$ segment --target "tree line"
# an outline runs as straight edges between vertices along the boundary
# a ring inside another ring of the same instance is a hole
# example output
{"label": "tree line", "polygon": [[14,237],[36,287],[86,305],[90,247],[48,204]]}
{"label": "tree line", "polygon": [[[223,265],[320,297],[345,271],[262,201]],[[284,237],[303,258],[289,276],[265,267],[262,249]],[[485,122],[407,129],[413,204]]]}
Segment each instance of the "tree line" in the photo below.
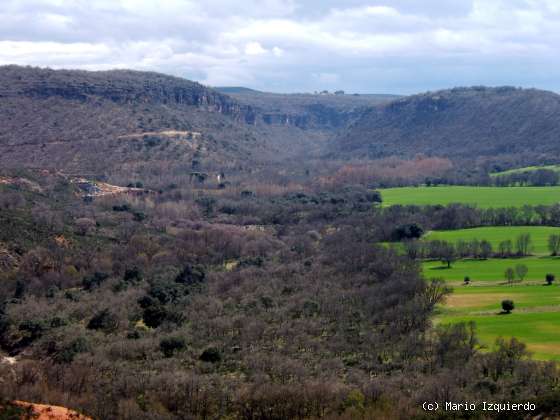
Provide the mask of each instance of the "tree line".
{"label": "tree line", "polygon": [[[450,266],[452,262],[458,259],[472,258],[477,259],[500,258],[523,257],[531,255],[534,246],[531,234],[524,233],[517,236],[514,240],[508,239],[499,242],[496,248],[488,240],[484,239],[459,240],[453,243],[445,240],[407,240],[403,242],[404,249],[409,258],[414,259],[427,259],[440,260]],[[557,256],[560,252],[560,234],[550,234],[548,240],[548,248],[551,256]]]}

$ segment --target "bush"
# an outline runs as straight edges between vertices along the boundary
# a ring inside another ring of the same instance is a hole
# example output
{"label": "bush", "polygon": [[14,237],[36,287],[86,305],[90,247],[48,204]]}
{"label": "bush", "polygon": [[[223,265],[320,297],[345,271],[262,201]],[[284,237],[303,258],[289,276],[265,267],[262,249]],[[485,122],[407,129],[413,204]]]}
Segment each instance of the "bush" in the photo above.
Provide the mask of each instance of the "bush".
{"label": "bush", "polygon": [[120,212],[127,212],[131,210],[131,207],[127,204],[123,204],[121,205],[115,205],[112,207],[113,211]]}
{"label": "bush", "polygon": [[503,300],[501,304],[502,306],[503,311],[508,314],[514,309],[514,302],[511,300]]}
{"label": "bush", "polygon": [[107,333],[115,331],[118,327],[119,323],[117,317],[113,314],[106,308],[98,313],[91,319],[87,325],[87,329],[101,330]]}
{"label": "bush", "polygon": [[218,349],[214,347],[210,347],[203,351],[204,352],[200,355],[199,359],[204,362],[212,363],[216,363],[221,361],[221,355]]}
{"label": "bush", "polygon": [[144,309],[143,316],[143,321],[148,327],[155,328],[159,327],[166,319],[168,314],[167,315],[167,311],[164,306],[158,305],[148,306],[148,307]]}
{"label": "bush", "polygon": [[391,235],[392,240],[396,241],[400,241],[404,239],[417,239],[421,237],[424,232],[421,227],[414,223],[401,225],[394,229]]}
{"label": "bush", "polygon": [[67,345],[63,347],[58,351],[54,357],[54,360],[58,363],[71,363],[74,359],[77,354],[89,351],[91,347],[85,337],[78,337]]}
{"label": "bush", "polygon": [[160,349],[165,356],[166,357],[172,357],[175,352],[184,350],[186,348],[186,344],[184,338],[180,337],[170,337],[160,340]]}
{"label": "bush", "polygon": [[140,270],[136,267],[135,267],[131,269],[126,269],[123,278],[125,282],[131,282],[133,283],[138,282],[142,280],[142,274]]}
{"label": "bush", "polygon": [[90,290],[94,288],[95,287],[99,287],[109,276],[108,274],[100,272],[95,272],[92,276],[88,276],[86,277],[82,280],[82,284],[85,290]]}
{"label": "bush", "polygon": [[190,286],[198,284],[203,283],[206,277],[204,269],[200,266],[195,266],[187,265],[177,277],[174,282],[186,285],[186,286]]}

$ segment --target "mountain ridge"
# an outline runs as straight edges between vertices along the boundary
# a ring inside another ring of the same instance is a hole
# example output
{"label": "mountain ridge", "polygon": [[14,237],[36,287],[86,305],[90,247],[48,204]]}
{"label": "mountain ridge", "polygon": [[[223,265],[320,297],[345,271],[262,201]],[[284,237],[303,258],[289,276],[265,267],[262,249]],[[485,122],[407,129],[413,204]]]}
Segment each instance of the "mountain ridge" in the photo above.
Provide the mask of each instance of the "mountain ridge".
{"label": "mountain ridge", "polygon": [[413,95],[367,109],[348,129],[334,140],[330,150],[331,156],[339,153],[346,157],[376,158],[395,155],[406,157],[411,157],[418,153],[458,158],[481,157],[527,153],[535,156],[560,151],[560,95],[553,92],[504,86],[500,87],[477,87],[461,87]]}

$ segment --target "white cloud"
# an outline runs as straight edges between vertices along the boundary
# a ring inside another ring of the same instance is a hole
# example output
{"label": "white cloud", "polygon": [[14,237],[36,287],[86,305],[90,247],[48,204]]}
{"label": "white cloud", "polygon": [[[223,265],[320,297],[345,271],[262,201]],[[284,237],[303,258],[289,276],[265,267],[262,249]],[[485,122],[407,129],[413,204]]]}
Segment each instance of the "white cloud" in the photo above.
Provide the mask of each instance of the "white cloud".
{"label": "white cloud", "polygon": [[264,54],[268,51],[267,50],[263,48],[259,42],[250,42],[245,45],[245,49],[244,50],[246,55],[260,55]]}
{"label": "white cloud", "polygon": [[348,90],[376,90],[404,92],[432,89],[458,84],[503,84],[526,85],[560,89],[556,76],[560,67],[560,6],[558,0],[474,0],[458,3],[454,0],[382,0],[374,2],[361,0],[165,0],[4,0],[0,12],[0,63],[11,63],[94,69],[117,67],[157,70],[200,80],[213,85],[244,84],[263,89],[313,91],[327,85]]}

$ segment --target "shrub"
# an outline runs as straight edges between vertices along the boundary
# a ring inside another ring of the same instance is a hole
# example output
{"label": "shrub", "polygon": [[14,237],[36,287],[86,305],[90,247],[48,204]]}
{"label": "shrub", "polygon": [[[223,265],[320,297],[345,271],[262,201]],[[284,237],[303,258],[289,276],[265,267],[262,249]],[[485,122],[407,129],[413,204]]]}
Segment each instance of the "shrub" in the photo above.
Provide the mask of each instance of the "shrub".
{"label": "shrub", "polygon": [[148,327],[155,328],[159,327],[163,323],[167,317],[167,311],[164,306],[158,305],[153,305],[145,308],[143,314],[143,318],[144,322]]}
{"label": "shrub", "polygon": [[119,323],[117,317],[113,314],[107,309],[104,309],[96,314],[88,323],[87,326],[88,329],[101,330],[107,333],[115,331],[118,327]]}
{"label": "shrub", "polygon": [[197,284],[203,283],[206,277],[204,269],[200,266],[195,266],[187,265],[177,277],[174,282],[183,284],[189,286]]}
{"label": "shrub", "polygon": [[82,280],[82,284],[85,290],[90,290],[94,288],[95,287],[99,287],[109,276],[108,274],[100,272],[95,272],[92,276],[88,276],[86,277]]}
{"label": "shrub", "polygon": [[89,351],[91,347],[85,337],[78,337],[66,345],[59,350],[54,357],[54,360],[58,363],[71,363],[74,359],[77,354]]}
{"label": "shrub", "polygon": [[216,363],[221,361],[221,355],[218,349],[214,347],[210,347],[206,349],[205,349],[199,358],[201,361],[211,363]]}
{"label": "shrub", "polygon": [[424,232],[421,227],[414,223],[401,225],[394,229],[391,235],[392,240],[396,241],[400,241],[404,239],[417,239],[421,237]]}
{"label": "shrub", "polygon": [[180,337],[170,337],[160,340],[160,349],[165,356],[166,357],[172,357],[175,352],[184,350],[186,348],[186,344],[184,338]]}
{"label": "shrub", "polygon": [[511,300],[503,300],[501,304],[502,306],[503,311],[508,314],[514,309],[514,302]]}
{"label": "shrub", "polygon": [[140,270],[136,267],[133,268],[125,270],[124,276],[123,278],[125,282],[132,282],[132,283],[141,281],[142,279],[142,274]]}

